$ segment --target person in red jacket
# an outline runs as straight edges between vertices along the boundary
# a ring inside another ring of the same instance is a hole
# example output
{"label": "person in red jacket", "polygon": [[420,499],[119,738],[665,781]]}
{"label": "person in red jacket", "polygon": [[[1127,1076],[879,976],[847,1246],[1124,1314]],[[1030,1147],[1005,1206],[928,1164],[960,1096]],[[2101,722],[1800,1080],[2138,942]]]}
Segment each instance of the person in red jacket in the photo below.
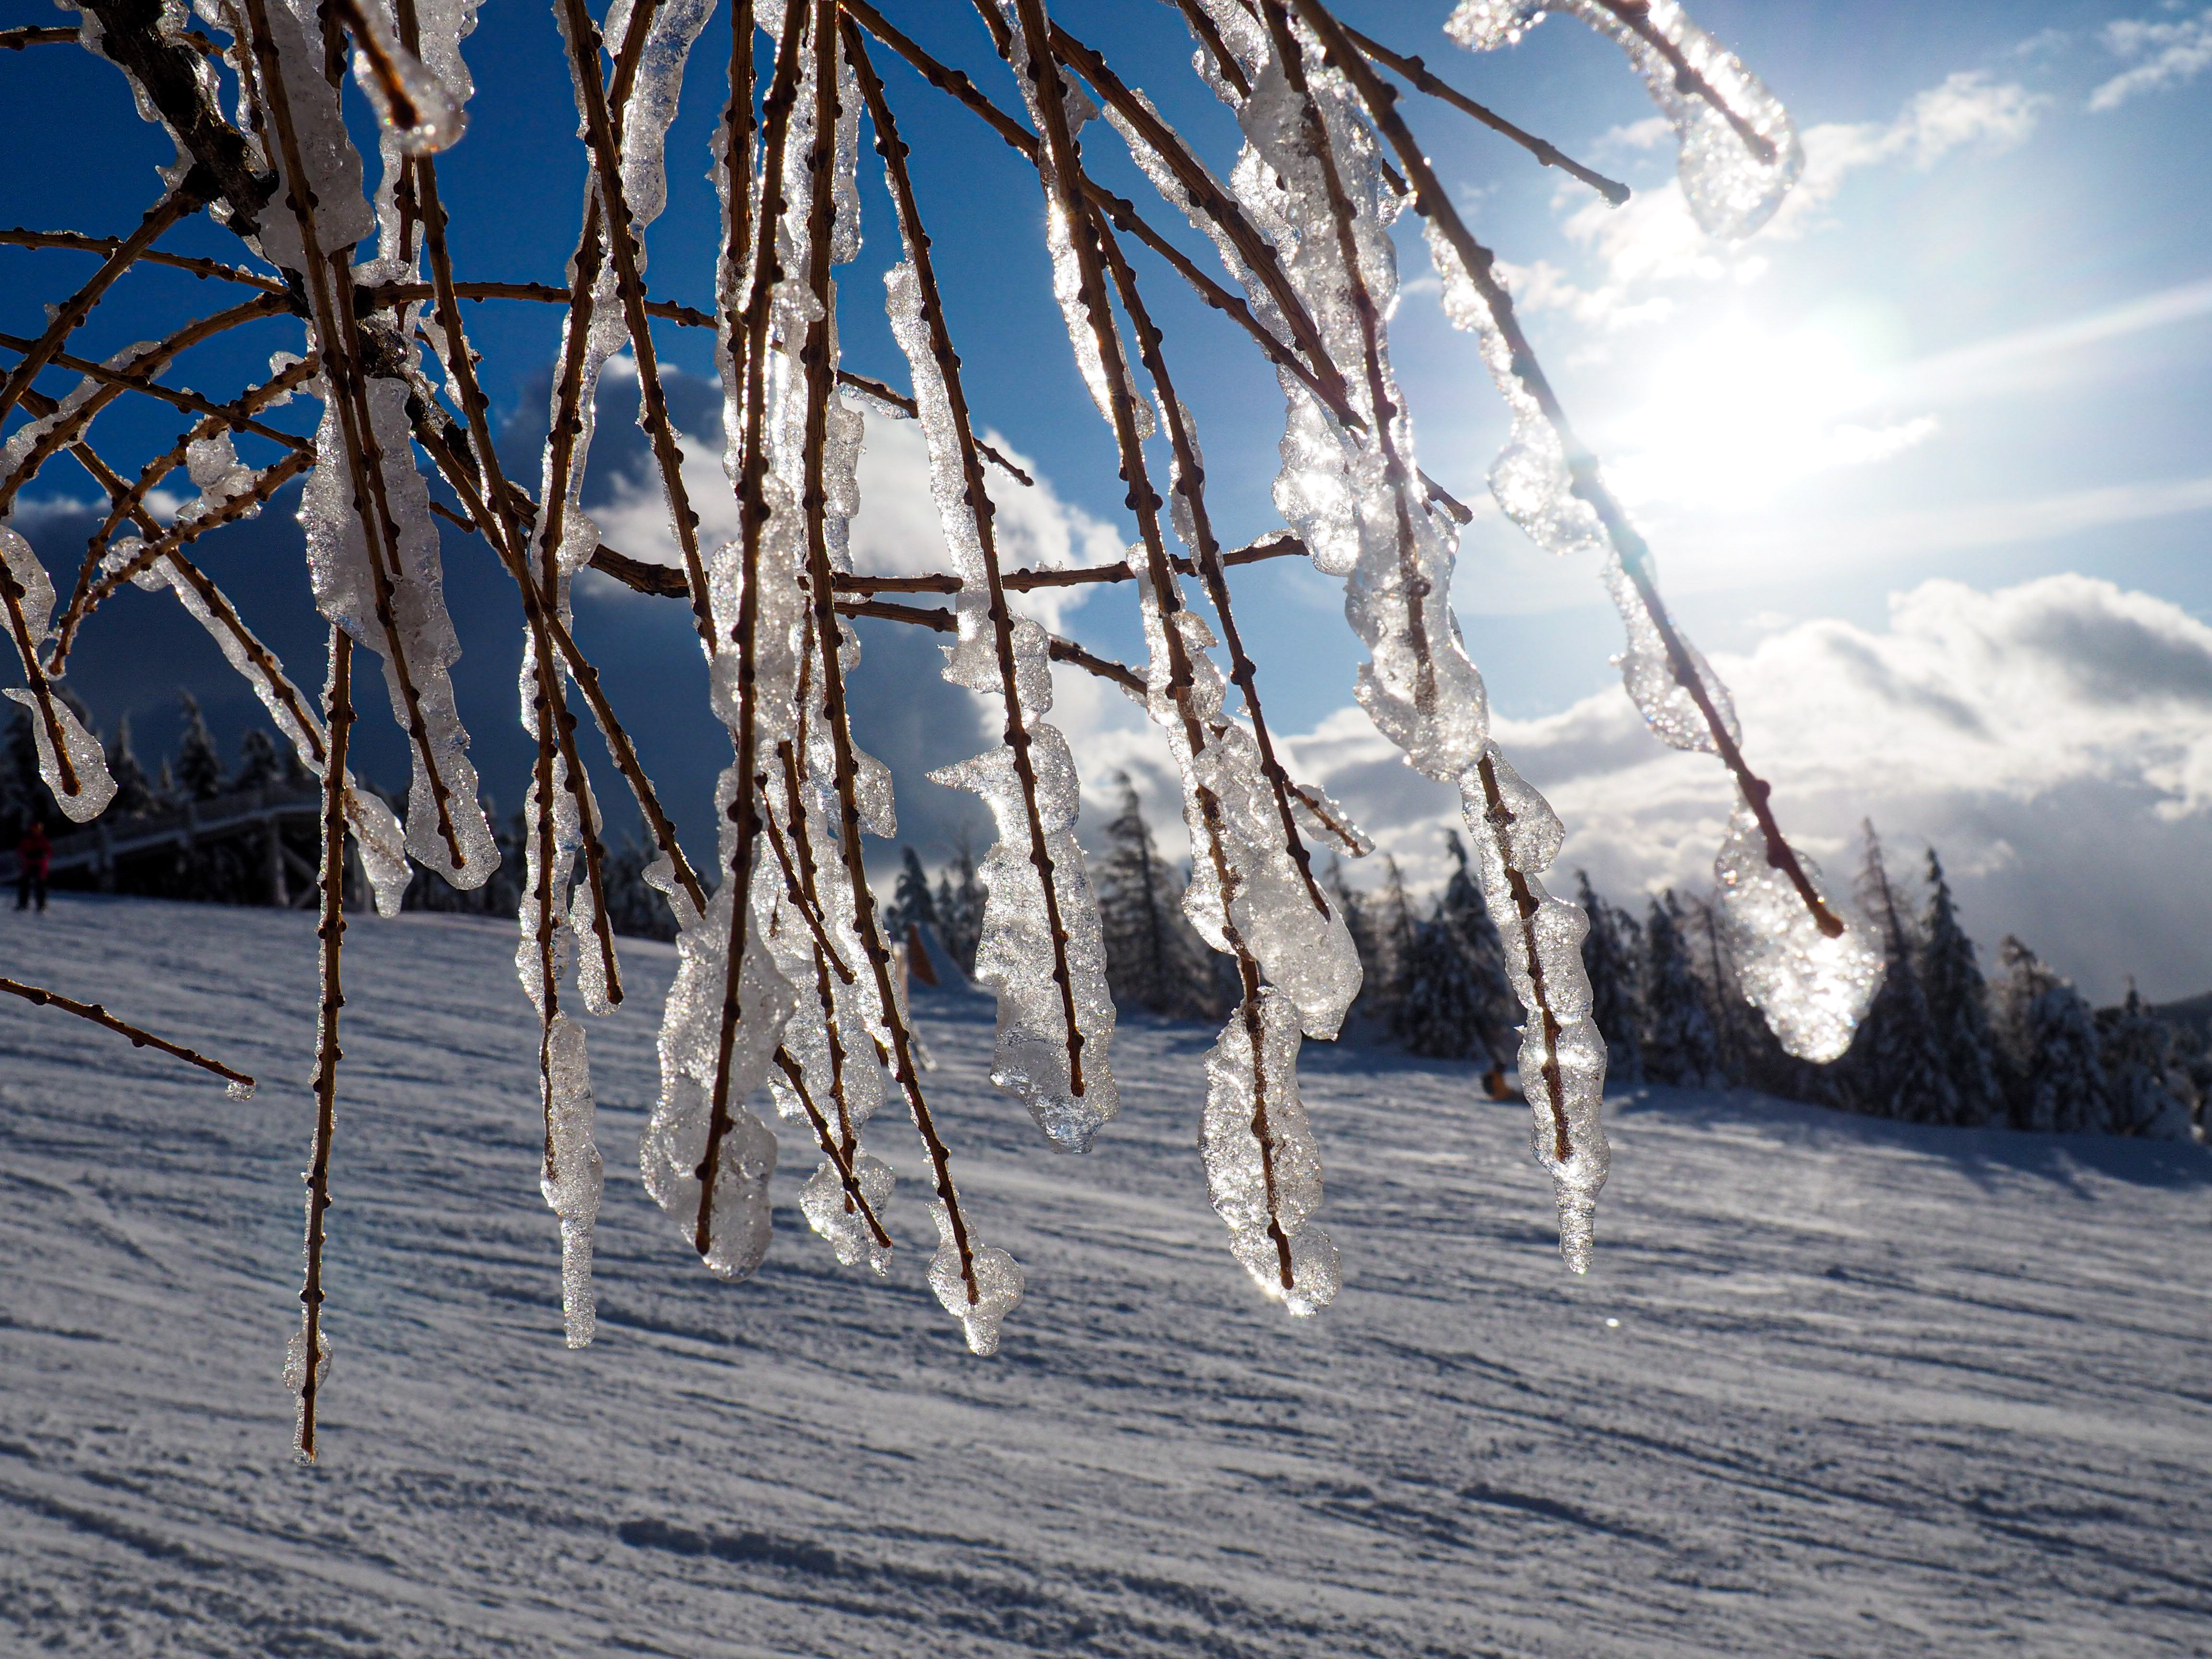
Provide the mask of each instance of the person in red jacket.
{"label": "person in red jacket", "polygon": [[52,848],[42,821],[34,821],[18,843],[16,850],[19,860],[18,911],[28,909],[34,892],[39,912],[43,913],[47,907],[47,884]]}

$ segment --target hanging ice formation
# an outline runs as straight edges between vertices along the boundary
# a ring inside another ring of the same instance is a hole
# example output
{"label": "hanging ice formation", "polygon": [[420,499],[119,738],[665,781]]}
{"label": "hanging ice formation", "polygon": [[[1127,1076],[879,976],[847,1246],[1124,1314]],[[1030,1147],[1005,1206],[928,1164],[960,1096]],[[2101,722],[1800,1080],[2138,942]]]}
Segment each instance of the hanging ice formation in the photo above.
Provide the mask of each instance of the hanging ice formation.
{"label": "hanging ice formation", "polygon": [[[475,91],[462,52],[480,0],[84,0],[77,40],[125,74],[140,112],[175,143],[160,199],[128,237],[9,234],[102,258],[0,380],[0,517],[54,456],[72,455],[110,498],[67,603],[24,538],[0,526],[0,596],[43,781],[73,821],[94,818],[116,793],[101,749],[59,689],[77,633],[122,586],[169,592],[216,643],[322,787],[322,993],[303,1324],[289,1357],[307,1455],[330,1348],[318,1309],[336,1114],[346,836],[389,914],[417,864],[471,887],[498,861],[450,684],[460,640],[444,602],[438,511],[484,543],[515,583],[525,617],[519,713],[530,741],[515,969],[538,1016],[543,1194],[558,1222],[568,1341],[592,1340],[592,1232],[604,1182],[583,1024],[622,1000],[599,806],[577,738],[581,702],[654,843],[645,877],[673,913],[679,963],[660,1023],[661,1089],[640,1151],[645,1187],[710,1272],[742,1279],[766,1252],[781,1132],[811,1150],[799,1207],[842,1264],[890,1270],[892,1173],[864,1139],[892,1092],[920,1133],[935,1241],[927,1278],[979,1353],[1024,1293],[1020,1267],[975,1231],[921,1081],[925,1065],[869,883],[864,839],[894,830],[889,772],[853,738],[854,613],[945,634],[945,679],[991,699],[996,741],[936,776],[980,795],[994,819],[976,969],[999,1004],[993,1076],[1062,1152],[1089,1148],[1117,1109],[1101,927],[1077,837],[1078,769],[1052,714],[1054,663],[1101,673],[1140,700],[1176,763],[1192,852],[1188,919],[1232,968],[1240,998],[1206,1060],[1200,1152],[1234,1256],[1269,1297],[1310,1315],[1338,1293],[1338,1253],[1319,1224],[1321,1156],[1298,1092],[1300,1044],[1334,1035],[1360,982],[1349,933],[1315,873],[1306,837],[1355,858],[1372,845],[1324,793],[1291,781],[1268,728],[1224,571],[1292,551],[1343,583],[1361,706],[1413,768],[1455,787],[1524,1018],[1520,1058],[1536,1158],[1553,1178],[1565,1259],[1585,1267],[1607,1158],[1579,912],[1546,890],[1565,830],[1492,740],[1484,685],[1449,604],[1464,509],[1420,470],[1387,331],[1401,295],[1390,228],[1407,205],[1422,216],[1447,315],[1468,334],[1513,422],[1489,480],[1499,506],[1543,548],[1595,565],[1624,620],[1626,690],[1662,742],[1717,757],[1737,793],[1715,875],[1739,981],[1792,1054],[1839,1054],[1880,977],[1881,952],[1781,830],[1726,688],[1666,611],[1648,546],[1559,406],[1496,271],[1415,143],[1377,66],[1435,93],[1427,69],[1340,23],[1322,0],[1180,0],[1200,76],[1239,123],[1240,153],[1222,173],[1039,0],[988,0],[976,9],[1026,121],[862,0],[731,0],[727,93],[711,147],[722,230],[711,318],[648,294],[646,235],[667,206],[666,145],[715,0],[551,0],[587,169],[564,291],[457,274],[440,180]],[[1083,573],[1006,569],[978,434],[921,206],[877,51],[984,120],[1037,172],[1050,283],[1079,375],[1110,433],[1136,536],[1121,565]],[[1461,0],[1445,31],[1475,51],[1510,46],[1549,9],[1569,11],[1621,46],[1677,134],[1687,209],[1711,235],[1743,237],[1770,219],[1804,161],[1781,104],[1669,0]],[[732,759],[718,778],[715,867],[694,870],[575,629],[573,584],[585,566],[688,604]],[[1251,339],[1279,373],[1287,405],[1273,499],[1289,530],[1231,554],[1214,532],[1200,441],[1136,263],[1156,257]],[[197,562],[196,545],[302,479],[309,592],[334,631],[319,708]],[[848,552],[865,408],[919,421],[946,568],[922,577],[859,576]],[[534,495],[506,475],[462,301],[550,300],[564,311]],[[659,572],[606,548],[585,505],[599,391],[631,381],[680,568]],[[873,133],[900,239],[884,295],[912,394],[842,368],[835,271],[860,255],[862,123]],[[653,328],[713,328],[733,535],[705,545]],[[112,282],[150,257],[250,296],[95,362],[67,349]],[[1141,669],[1109,661],[1020,613],[1026,588],[1127,580],[1147,643]],[[411,757],[405,825],[349,769],[356,643],[376,664]],[[179,355],[238,327],[300,325],[260,380],[224,403],[173,383]],[[1110,129],[1164,201],[1212,243],[1225,283],[1085,171],[1081,137]],[[88,434],[125,397],[163,400],[190,423],[133,481],[107,467]],[[203,209],[239,237],[250,266],[151,251],[161,234]],[[1618,202],[1627,191],[1453,93],[1498,132]],[[376,120],[380,170],[373,197],[343,114],[356,95]],[[945,595],[938,611],[883,599],[884,592]],[[192,489],[180,506],[158,488],[181,467]]]}

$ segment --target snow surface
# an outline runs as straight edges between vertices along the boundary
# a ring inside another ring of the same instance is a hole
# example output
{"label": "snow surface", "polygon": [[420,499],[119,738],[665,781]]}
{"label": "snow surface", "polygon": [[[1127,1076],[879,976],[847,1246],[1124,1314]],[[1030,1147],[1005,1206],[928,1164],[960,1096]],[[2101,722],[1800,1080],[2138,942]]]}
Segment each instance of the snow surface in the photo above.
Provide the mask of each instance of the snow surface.
{"label": "snow surface", "polygon": [[345,1066],[332,1187],[323,1465],[296,1468],[280,1366],[295,1311],[313,996],[312,917],[62,896],[43,919],[0,912],[4,971],[109,1004],[262,1077],[255,1101],[64,1015],[0,998],[0,1652],[297,1655],[1527,1656],[2199,1655],[2212,1648],[2212,1157],[2195,1147],[1897,1127],[1737,1095],[1661,1091],[1613,1104],[1615,1160],[1589,1280],[1559,1267],[1548,1183],[1528,1157],[1526,1107],[1486,1105],[1465,1069],[1310,1046],[1302,1085],[1328,1166],[1325,1223],[1345,1252],[1345,1294],[1322,1318],[1294,1322],[1254,1297],[1206,1202],[1196,1147],[1206,1030],[1130,1019],[1116,1042],[1123,1109],[1087,1158],[1055,1155],[988,1079],[990,1003],[917,993],[939,1107],[975,1213],[1024,1264],[1030,1291],[994,1361],[970,1358],[922,1280],[931,1240],[910,1134],[879,1148],[901,1170],[891,1284],[837,1267],[795,1212],[809,1152],[787,1144],[769,1258],[752,1283],[726,1286],[686,1260],[629,1171],[657,1075],[652,1042],[672,951],[632,942],[626,1006],[592,1026],[610,1180],[599,1234],[599,1341],[563,1348],[556,1221],[539,1200],[534,1024],[510,975],[511,927],[456,918],[357,919],[348,933]]}

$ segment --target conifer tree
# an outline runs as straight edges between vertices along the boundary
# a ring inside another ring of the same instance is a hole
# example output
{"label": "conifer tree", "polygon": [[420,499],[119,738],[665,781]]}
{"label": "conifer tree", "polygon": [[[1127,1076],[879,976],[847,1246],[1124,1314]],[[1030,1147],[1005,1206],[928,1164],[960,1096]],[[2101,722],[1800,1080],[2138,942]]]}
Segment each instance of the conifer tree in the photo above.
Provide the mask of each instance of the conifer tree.
{"label": "conifer tree", "polygon": [[1375,916],[1380,968],[1375,981],[1376,1001],[1373,1006],[1376,1017],[1388,1024],[1395,1023],[1397,1010],[1403,999],[1418,925],[1401,869],[1394,855],[1385,854],[1386,878]]}
{"label": "conifer tree", "polygon": [[2185,1080],[2177,1074],[2173,1031],[2142,1000],[2131,978],[2124,1005],[2111,1016],[2102,1036],[2100,1059],[2108,1081],[2106,1127],[2112,1133],[2168,1139],[2185,1138],[2191,1113]]}
{"label": "conifer tree", "polygon": [[189,799],[205,800],[222,793],[228,784],[220,753],[196,698],[189,691],[179,691],[184,716],[175,768],[176,782]]}
{"label": "conifer tree", "polygon": [[1645,1079],[1640,1030],[1641,937],[1634,920],[1595,893],[1586,871],[1577,871],[1579,899],[1590,926],[1582,945],[1584,965],[1592,986],[1592,1016],[1607,1046],[1607,1082],[1620,1087],[1639,1086]]}
{"label": "conifer tree", "polygon": [[1920,957],[1920,974],[1937,1045],[1953,1092],[1953,1122],[1979,1125],[2003,1115],[2004,1103],[1989,1019],[1989,993],[1972,939],[1963,932],[1938,854],[1932,847],[1929,854],[1929,899]]}
{"label": "conifer tree", "polygon": [[1873,1115],[1930,1123],[1954,1123],[1960,1109],[1917,963],[1918,952],[1886,865],[1877,834],[1870,822],[1865,825],[1866,854],[1858,884],[1860,900],[1884,939],[1886,975],[1844,1061],[1846,1095],[1854,1109]]}
{"label": "conifer tree", "polygon": [[939,923],[944,944],[964,973],[973,975],[981,933],[986,891],[976,871],[972,844],[964,827],[957,838],[953,862],[941,876],[938,896]]}
{"label": "conifer tree", "polygon": [[1489,1040],[1489,1024],[1483,1007],[1484,994],[1470,951],[1461,931],[1440,902],[1435,915],[1415,930],[1401,996],[1395,1012],[1394,1031],[1409,1053],[1424,1057],[1474,1060],[1487,1073],[1500,1073],[1507,1057],[1496,1053]]}
{"label": "conifer tree", "polygon": [[1705,1086],[1720,1072],[1717,1042],[1706,1008],[1705,997],[1692,963],[1680,903],[1671,889],[1651,901],[1645,927],[1647,945],[1644,995],[1643,1056],[1644,1073],[1651,1081],[1683,1086]]}
{"label": "conifer tree", "polygon": [[112,809],[123,816],[140,816],[152,811],[155,804],[152,785],[134,751],[131,717],[127,713],[121,717],[113,738],[107,747],[107,759],[110,774],[118,787]]}
{"label": "conifer tree", "polygon": [[913,848],[902,848],[902,862],[889,915],[893,927],[893,941],[903,941],[910,927],[923,927],[934,933],[938,930],[938,915],[927,875]]}
{"label": "conifer tree", "polygon": [[1492,1058],[1492,1071],[1501,1073],[1517,1048],[1512,1035],[1520,1010],[1504,965],[1504,946],[1457,831],[1446,830],[1444,842],[1454,865],[1441,897],[1437,915],[1455,931],[1465,951],[1476,993],[1477,1037]]}
{"label": "conifer tree", "polygon": [[1214,1012],[1217,1004],[1209,952],[1180,910],[1183,884],[1171,866],[1160,857],[1134,785],[1124,772],[1118,776],[1123,794],[1119,812],[1104,828],[1108,850],[1093,871],[1106,956],[1109,990],[1120,1007],[1143,1007],[1172,1018],[1202,1018]]}
{"label": "conifer tree", "polygon": [[2021,940],[2008,934],[1999,947],[2002,977],[1997,994],[1997,1030],[2004,1058],[2009,1120],[2014,1129],[2061,1132],[2103,1128],[2107,1121],[2109,1090],[2092,1012],[2075,988],[2049,968]]}
{"label": "conifer tree", "polygon": [[1742,994],[1722,938],[1717,908],[1706,899],[1693,896],[1682,902],[1682,924],[1694,972],[1705,996],[1707,1015],[1714,1030],[1717,1060],[1716,1079],[1731,1087],[1748,1083],[1756,1042],[1752,1026],[1764,1027]]}
{"label": "conifer tree", "polygon": [[240,790],[268,787],[280,781],[285,771],[273,736],[260,727],[249,728],[240,741],[239,769],[230,786]]}
{"label": "conifer tree", "polygon": [[1330,902],[1341,914],[1362,966],[1362,989],[1354,1006],[1360,1014],[1374,1018],[1387,1002],[1387,971],[1382,939],[1377,927],[1374,902],[1370,895],[1351,885],[1346,875],[1343,860],[1333,856],[1327,882]]}

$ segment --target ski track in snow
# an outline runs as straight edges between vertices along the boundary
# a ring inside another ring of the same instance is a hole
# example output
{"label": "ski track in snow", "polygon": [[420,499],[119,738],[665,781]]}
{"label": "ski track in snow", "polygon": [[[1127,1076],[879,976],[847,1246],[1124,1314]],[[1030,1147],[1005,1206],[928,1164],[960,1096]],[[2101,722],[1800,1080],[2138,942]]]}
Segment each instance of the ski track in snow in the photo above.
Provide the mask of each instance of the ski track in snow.
{"label": "ski track in snow", "polygon": [[2186,1655],[2212,1647],[2212,1158],[2200,1148],[1884,1125],[1749,1097],[1662,1091],[1612,1104],[1616,1153],[1588,1281],[1559,1266],[1548,1183],[1528,1156],[1526,1109],[1483,1103],[1466,1068],[1309,1046],[1303,1088],[1327,1158],[1326,1225],[1345,1249],[1346,1291],[1322,1319],[1294,1323],[1255,1298],[1206,1202],[1196,1146],[1206,1031],[1130,1018],[1116,1042],[1123,1109],[1088,1158],[1056,1155],[988,1079],[990,1005],[917,993],[941,1113],[975,1215],[1030,1276],[998,1359],[971,1358],[927,1289],[923,1161],[908,1130],[880,1149],[900,1170],[892,1283],[838,1268],[794,1203],[814,1157],[784,1127],[775,1246],[752,1283],[724,1286],[683,1256],[634,1176],[671,950],[628,943],[629,1003],[591,1030],[610,1183],[599,1230],[599,1340],[582,1353],[562,1348],[556,1222],[540,1200],[532,1016],[512,982],[512,925],[423,916],[351,923],[325,1317],[334,1351],[318,1469],[292,1463],[283,1350],[295,1323],[312,1050],[312,917],[63,896],[44,919],[0,913],[5,971],[88,998],[260,1076],[256,1100],[54,1011],[0,1006],[0,1651],[133,1655],[1245,1656]]}

